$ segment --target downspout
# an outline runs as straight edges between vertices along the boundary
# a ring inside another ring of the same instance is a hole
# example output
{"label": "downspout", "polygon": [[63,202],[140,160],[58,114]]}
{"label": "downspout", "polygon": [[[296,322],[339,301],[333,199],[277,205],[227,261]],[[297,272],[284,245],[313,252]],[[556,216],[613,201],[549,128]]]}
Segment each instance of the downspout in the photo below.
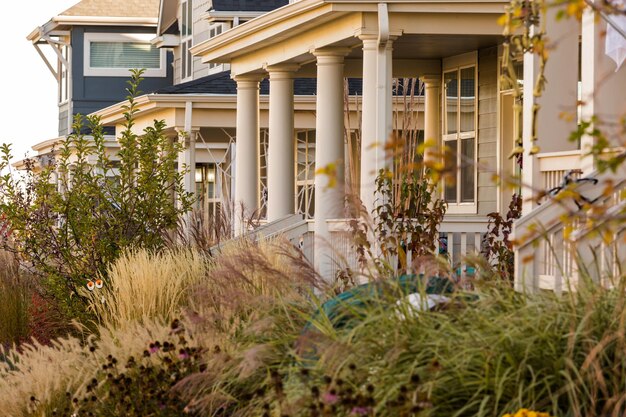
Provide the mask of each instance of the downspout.
{"label": "downspout", "polygon": [[388,8],[387,3],[378,3],[378,36],[379,54],[381,47],[386,47],[390,36],[389,21]]}
{"label": "downspout", "polygon": [[[378,3],[378,40],[377,63],[377,79],[376,116],[377,124],[376,129],[377,141],[381,144],[385,143],[392,128],[391,99],[391,74],[392,66],[388,48],[390,45],[390,27],[388,7],[387,3]],[[385,158],[385,164],[389,169],[390,161]]]}

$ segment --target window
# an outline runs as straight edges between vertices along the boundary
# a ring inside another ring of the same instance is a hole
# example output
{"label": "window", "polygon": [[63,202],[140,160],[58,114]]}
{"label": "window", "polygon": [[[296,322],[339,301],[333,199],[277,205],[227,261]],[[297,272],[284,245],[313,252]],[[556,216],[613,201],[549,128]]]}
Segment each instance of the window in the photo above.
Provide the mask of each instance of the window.
{"label": "window", "polygon": [[192,78],[193,72],[193,57],[190,51],[193,45],[193,35],[192,31],[193,25],[193,15],[192,0],[186,0],[181,3],[181,80],[185,80],[185,81]]}
{"label": "window", "polygon": [[477,157],[476,153],[477,73],[475,57],[471,64],[445,68],[443,76],[444,112],[443,143],[449,153],[446,160],[455,174],[455,178],[445,180],[444,187],[444,197],[452,212],[475,212],[476,197]]}
{"label": "window", "polygon": [[[209,39],[219,35],[223,32],[223,25],[220,23],[216,24],[212,24],[210,27],[209,32]],[[209,69],[212,69],[217,67],[221,67],[222,63],[209,63]]]}
{"label": "window", "polygon": [[316,130],[303,130],[296,133],[296,195],[296,209],[298,214],[302,214],[307,219],[314,218],[314,203],[315,189],[314,185],[315,169],[315,154]]}
{"label": "window", "polygon": [[[68,69],[59,58],[57,72],[60,78],[58,85],[58,102],[63,103],[67,102],[69,98],[69,88]],[[69,44],[63,43],[60,48],[61,53],[66,62],[70,62],[69,55]]]}
{"label": "window", "polygon": [[84,76],[120,76],[129,77],[129,69],[141,68],[146,69],[143,77],[166,77],[165,58],[165,50],[160,50],[150,43],[153,34],[121,34],[99,33],[85,33],[85,49]]}

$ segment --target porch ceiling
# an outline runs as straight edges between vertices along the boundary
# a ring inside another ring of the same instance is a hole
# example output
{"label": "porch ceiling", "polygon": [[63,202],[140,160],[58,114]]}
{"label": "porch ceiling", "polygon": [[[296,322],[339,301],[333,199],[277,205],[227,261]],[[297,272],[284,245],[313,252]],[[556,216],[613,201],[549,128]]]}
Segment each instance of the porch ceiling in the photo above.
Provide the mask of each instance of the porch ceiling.
{"label": "porch ceiling", "polygon": [[[204,42],[192,48],[192,54],[201,57],[203,62],[230,62],[233,75],[263,70],[267,66],[288,62],[306,64],[313,60],[311,50],[331,46],[346,46],[354,49],[348,58],[360,58],[361,41],[357,36],[364,34],[378,34],[379,19],[376,1],[314,0],[301,0],[260,17],[226,32],[222,35]],[[501,29],[495,22],[504,9],[505,1],[473,1],[395,0],[387,3],[389,28],[392,35],[400,35],[394,43],[394,59],[437,59],[497,44],[501,38]]]}

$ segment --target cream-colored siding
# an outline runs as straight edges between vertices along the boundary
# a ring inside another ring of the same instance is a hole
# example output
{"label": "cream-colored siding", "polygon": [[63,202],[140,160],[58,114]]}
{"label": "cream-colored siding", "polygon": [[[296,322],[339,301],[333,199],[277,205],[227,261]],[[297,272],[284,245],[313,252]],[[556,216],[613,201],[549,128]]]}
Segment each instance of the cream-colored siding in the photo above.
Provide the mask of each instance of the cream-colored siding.
{"label": "cream-colored siding", "polygon": [[[206,19],[202,17],[206,11],[210,8],[210,2],[207,0],[194,0],[193,7],[193,44],[196,45],[208,39],[209,37],[209,23]],[[193,80],[208,75],[208,64],[203,64],[200,57],[193,57]]]}
{"label": "cream-colored siding", "polygon": [[493,179],[497,166],[497,47],[479,50],[478,57],[478,95],[479,99],[478,110],[478,215],[484,215],[497,210],[497,187]]}

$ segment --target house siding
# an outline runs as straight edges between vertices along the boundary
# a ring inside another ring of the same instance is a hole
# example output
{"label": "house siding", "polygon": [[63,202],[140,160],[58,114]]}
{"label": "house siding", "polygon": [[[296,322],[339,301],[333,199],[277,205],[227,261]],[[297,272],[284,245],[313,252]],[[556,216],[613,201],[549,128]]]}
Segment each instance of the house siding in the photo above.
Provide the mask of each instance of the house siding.
{"label": "house siding", "polygon": [[[201,16],[210,8],[210,2],[207,0],[195,0],[193,4],[193,44],[196,45],[204,41],[209,39],[209,29],[210,25],[208,21]],[[202,63],[200,57],[193,57],[193,79],[197,79],[205,76],[209,74],[208,64]]]}
{"label": "house siding", "polygon": [[[77,26],[72,29],[71,43],[72,47],[72,104],[73,114],[89,114],[124,100],[127,94],[126,90],[129,77],[106,77],[84,76],[84,36],[85,32],[94,33],[154,33],[151,29],[131,27],[95,27]],[[144,93],[148,93],[172,84],[171,53],[167,53],[166,65],[167,77],[147,77],[141,82],[140,90]],[[67,129],[63,130],[60,122],[59,134],[67,134]]]}
{"label": "house siding", "polygon": [[497,171],[497,152],[498,126],[497,119],[498,115],[497,108],[497,47],[478,50],[478,172],[478,214],[483,216],[497,210],[497,187],[493,178]]}

